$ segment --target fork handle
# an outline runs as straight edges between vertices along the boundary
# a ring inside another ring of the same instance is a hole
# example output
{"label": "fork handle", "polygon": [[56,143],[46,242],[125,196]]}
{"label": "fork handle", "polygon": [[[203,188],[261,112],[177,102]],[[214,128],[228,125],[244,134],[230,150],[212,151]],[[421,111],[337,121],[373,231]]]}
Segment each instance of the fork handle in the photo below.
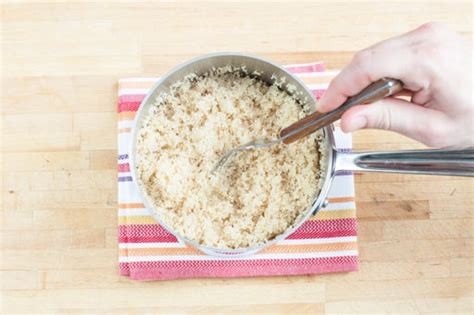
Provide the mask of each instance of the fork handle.
{"label": "fork handle", "polygon": [[305,117],[280,131],[279,137],[283,143],[288,144],[307,136],[315,131],[332,123],[341,118],[342,114],[350,108],[356,105],[371,103],[392,95],[402,90],[403,88],[403,84],[400,80],[389,78],[383,78],[372,83],[356,95],[349,98],[339,107],[333,111],[326,113],[315,112]]}

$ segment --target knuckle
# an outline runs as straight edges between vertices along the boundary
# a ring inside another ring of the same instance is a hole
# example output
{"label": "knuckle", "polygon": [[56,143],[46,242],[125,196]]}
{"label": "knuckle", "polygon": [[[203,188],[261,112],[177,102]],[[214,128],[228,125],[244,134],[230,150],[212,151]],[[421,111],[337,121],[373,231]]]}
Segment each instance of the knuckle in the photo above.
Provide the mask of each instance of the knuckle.
{"label": "knuckle", "polygon": [[440,52],[439,45],[438,45],[435,43],[428,43],[422,47],[422,50],[425,56],[428,57],[438,56]]}
{"label": "knuckle", "polygon": [[391,130],[392,128],[392,122],[393,116],[390,107],[383,104],[380,104],[379,109],[380,107],[380,113],[377,117],[377,121],[376,123],[379,129]]}
{"label": "knuckle", "polygon": [[372,49],[365,49],[358,52],[354,55],[353,62],[358,65],[362,65],[364,64],[372,58]]}
{"label": "knuckle", "polygon": [[412,47],[412,52],[414,56],[419,63],[421,65],[425,68],[432,68],[438,62],[441,57],[441,48],[435,43],[428,42]]}
{"label": "knuckle", "polygon": [[443,23],[437,22],[429,22],[420,26],[419,29],[420,31],[425,33],[432,34],[443,33],[447,28]]}
{"label": "knuckle", "polygon": [[446,58],[446,49],[440,42],[428,40],[412,47],[411,50],[413,57],[417,62],[417,67],[423,70],[426,74],[437,75],[442,70],[441,66]]}
{"label": "knuckle", "polygon": [[415,55],[418,55],[422,57],[426,57],[430,55],[434,55],[438,53],[440,46],[438,43],[431,41],[424,41],[412,47],[412,51],[413,51]]}
{"label": "knuckle", "polygon": [[373,49],[369,48],[367,48],[356,53],[353,58],[351,63],[354,67],[355,70],[361,74],[365,75],[369,75],[371,71],[370,70],[371,65],[373,58],[374,53]]}
{"label": "knuckle", "polygon": [[391,108],[392,107],[384,105],[386,106],[381,106],[382,114],[381,116],[380,114],[380,126],[382,129],[391,130],[392,128],[392,124],[393,114],[391,110]]}
{"label": "knuckle", "polygon": [[372,109],[377,109],[371,113],[373,114],[368,117],[368,124],[371,128],[387,130],[391,130],[393,123],[392,124],[393,114],[391,108],[383,103],[383,100],[378,102],[381,104],[373,105]]}

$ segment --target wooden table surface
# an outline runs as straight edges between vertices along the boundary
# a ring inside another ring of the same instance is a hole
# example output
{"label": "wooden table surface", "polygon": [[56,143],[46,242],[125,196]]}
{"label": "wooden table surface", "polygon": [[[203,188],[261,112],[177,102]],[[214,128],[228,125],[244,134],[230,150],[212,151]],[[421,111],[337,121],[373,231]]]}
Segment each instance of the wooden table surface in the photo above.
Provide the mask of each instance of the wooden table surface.
{"label": "wooden table surface", "polygon": [[[22,1],[2,1],[2,166],[1,281],[1,313],[143,313],[220,313],[233,311],[243,313],[393,312],[398,313],[473,313],[473,180],[460,178],[367,174],[356,176],[359,229],[360,271],[352,273],[308,276],[235,279],[203,279],[141,283],[118,276],[117,264],[116,109],[117,80],[122,77],[160,75],[175,65],[196,55],[216,51],[238,51],[254,53],[282,63],[294,63],[324,60],[330,69],[342,68],[357,50],[388,37],[407,31],[431,20],[442,21],[472,41],[472,3],[453,1],[329,2],[322,1],[277,3],[221,2],[165,3],[135,2],[41,3]],[[415,142],[392,133],[377,131],[360,131],[354,135],[355,148],[364,150],[421,148]]]}

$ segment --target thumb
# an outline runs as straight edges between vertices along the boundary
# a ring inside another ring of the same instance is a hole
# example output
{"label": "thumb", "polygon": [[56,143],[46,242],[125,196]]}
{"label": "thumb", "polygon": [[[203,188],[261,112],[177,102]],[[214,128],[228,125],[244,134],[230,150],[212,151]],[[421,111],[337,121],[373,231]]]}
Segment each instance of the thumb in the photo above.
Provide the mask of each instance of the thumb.
{"label": "thumb", "polygon": [[348,110],[341,118],[341,127],[344,132],[351,132],[359,129],[366,128],[381,129],[394,131],[419,141],[429,146],[435,146],[442,145],[446,137],[445,134],[449,129],[448,118],[442,113],[435,110],[417,105],[401,99],[393,98],[386,98],[377,102],[367,105],[362,105],[356,106]]}

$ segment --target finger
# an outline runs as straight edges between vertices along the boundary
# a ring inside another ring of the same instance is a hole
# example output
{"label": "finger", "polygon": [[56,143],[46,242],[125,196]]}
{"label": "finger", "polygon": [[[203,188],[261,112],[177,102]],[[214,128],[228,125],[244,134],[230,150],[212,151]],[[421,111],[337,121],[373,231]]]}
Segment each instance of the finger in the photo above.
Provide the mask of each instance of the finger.
{"label": "finger", "polygon": [[343,69],[341,71],[337,76],[332,79],[326,91],[320,99],[317,105],[317,110],[324,113],[334,110],[347,100],[347,98],[354,95],[363,89],[363,88],[371,83],[370,78],[357,67],[351,63]]}
{"label": "finger", "polygon": [[[386,46],[381,46],[375,49],[364,50],[356,55],[351,63],[340,72],[330,83],[327,90],[318,103],[318,110],[322,112],[331,111],[338,107],[349,97],[357,94],[371,83],[384,77],[388,77],[400,79],[404,83],[404,87],[413,90],[417,90],[420,84],[414,84],[413,77],[413,72],[417,71],[418,67],[409,48],[392,49],[392,43]],[[420,71],[417,76],[420,76]]]}
{"label": "finger", "polygon": [[431,99],[429,90],[424,89],[414,93],[413,94],[411,98],[411,102],[418,105],[424,105]]}
{"label": "finger", "polygon": [[423,70],[420,62],[416,62],[416,57],[411,47],[415,43],[422,41],[427,32],[425,25],[415,30],[397,37],[384,41],[357,53],[352,60],[350,64],[343,69],[330,83],[326,92],[321,98],[318,103],[318,111],[323,112],[327,112],[333,110],[338,107],[349,97],[355,95],[371,83],[383,77],[390,77],[399,79],[404,82],[404,87],[412,91],[418,91],[427,85],[428,77],[427,72]]}
{"label": "finger", "polygon": [[395,98],[387,98],[372,104],[355,106],[342,115],[341,124],[342,131],[351,132],[359,129],[366,128],[381,129],[394,131],[419,141],[430,146],[435,146],[444,142],[445,138],[443,134],[448,128],[449,124],[446,116],[435,110],[415,105],[407,101]]}

